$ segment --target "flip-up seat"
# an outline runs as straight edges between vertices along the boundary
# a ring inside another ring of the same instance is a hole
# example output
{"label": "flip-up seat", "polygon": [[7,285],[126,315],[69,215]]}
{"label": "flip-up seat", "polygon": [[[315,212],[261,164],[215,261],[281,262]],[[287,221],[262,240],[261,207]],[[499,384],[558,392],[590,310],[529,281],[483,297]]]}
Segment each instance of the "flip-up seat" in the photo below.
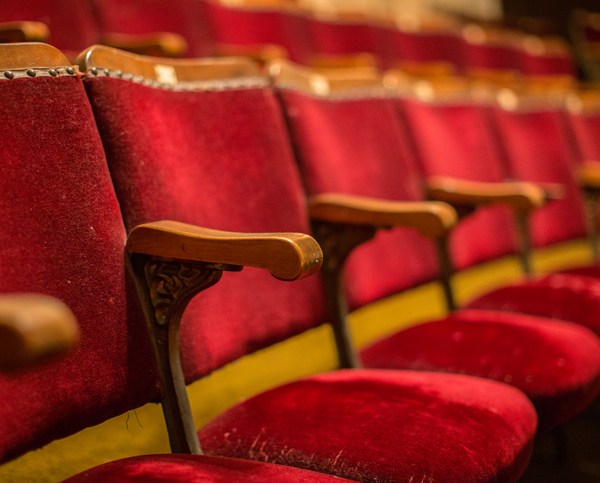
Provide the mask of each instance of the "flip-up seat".
{"label": "flip-up seat", "polygon": [[[221,229],[264,229],[308,230],[304,198],[275,93],[253,63],[228,60],[165,64],[96,47],[86,54],[87,76],[85,82],[105,148],[127,227],[168,216],[188,221],[209,221]],[[199,431],[200,442],[207,455],[233,456],[304,467],[358,480],[407,480],[416,475],[453,480],[515,479],[524,466],[533,429],[532,413],[519,392],[500,384],[459,375],[361,370],[348,370],[313,376],[264,392],[231,408]],[[192,302],[182,322],[182,360],[187,381],[201,377],[231,360],[329,320],[318,278],[306,279],[294,286],[276,283],[253,269],[223,277],[224,281]],[[435,447],[437,458],[423,456]]]}
{"label": "flip-up seat", "polygon": [[[312,208],[316,223],[327,219],[316,203],[332,199],[336,196],[368,196],[394,203],[413,201],[411,216],[381,226],[399,226],[405,229],[381,233],[350,256],[346,272],[346,284],[351,306],[360,306],[434,278],[433,267],[437,266],[434,247],[448,236],[454,220],[441,223],[449,207],[442,203],[422,203],[419,174],[412,165],[411,152],[406,150],[406,132],[397,115],[393,101],[386,97],[381,77],[374,71],[357,70],[332,72],[329,76],[285,63],[278,63],[271,66],[284,105],[305,185],[315,204]],[[527,393],[538,409],[541,427],[546,429],[566,420],[588,405],[598,390],[600,364],[598,338],[588,330],[573,324],[513,314],[479,311],[457,311],[443,319],[420,324],[387,337],[362,351],[361,358],[368,367],[432,370],[470,374],[511,383]],[[346,227],[341,223],[329,229],[324,240],[331,240]],[[341,276],[326,265],[323,277]],[[428,231],[426,221],[432,222],[437,219],[436,230]],[[430,240],[406,231],[407,227],[425,234]],[[555,368],[568,360],[566,372]],[[410,210],[411,203],[404,203],[405,209]]]}

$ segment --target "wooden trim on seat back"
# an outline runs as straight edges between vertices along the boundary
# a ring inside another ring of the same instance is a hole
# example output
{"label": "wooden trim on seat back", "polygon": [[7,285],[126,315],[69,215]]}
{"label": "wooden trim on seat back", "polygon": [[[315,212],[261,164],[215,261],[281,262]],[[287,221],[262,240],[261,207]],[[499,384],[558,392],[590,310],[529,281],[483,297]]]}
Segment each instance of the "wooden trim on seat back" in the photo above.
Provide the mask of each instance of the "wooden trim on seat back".
{"label": "wooden trim on seat back", "polygon": [[81,70],[92,76],[99,75],[112,75],[132,80],[165,85],[176,85],[184,83],[233,79],[244,77],[252,78],[257,77],[263,77],[258,64],[250,59],[240,57],[191,59],[167,59],[141,56],[100,45],[95,45],[83,52],[77,60]]}
{"label": "wooden trim on seat back", "polygon": [[[0,44],[0,62],[2,74],[0,78],[13,78],[6,72],[13,71],[26,71],[29,69],[33,72],[39,73],[39,70],[61,68],[70,68],[68,74],[73,74],[75,70],[68,58],[60,51],[54,47],[41,43],[13,43],[9,44]],[[54,75],[50,71],[47,75]],[[35,77],[30,73],[29,76]]]}

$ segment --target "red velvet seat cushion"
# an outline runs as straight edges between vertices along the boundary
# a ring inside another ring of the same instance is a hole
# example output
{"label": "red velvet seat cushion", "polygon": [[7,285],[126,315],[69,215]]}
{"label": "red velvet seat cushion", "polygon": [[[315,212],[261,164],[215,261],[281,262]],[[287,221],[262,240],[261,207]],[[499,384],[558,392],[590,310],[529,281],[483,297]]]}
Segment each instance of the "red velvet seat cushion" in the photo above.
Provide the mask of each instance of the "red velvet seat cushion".
{"label": "red velvet seat cushion", "polygon": [[586,406],[600,390],[600,339],[584,327],[560,321],[542,319],[530,316],[471,310],[465,310],[438,321],[418,325],[397,333],[370,346],[360,353],[364,364],[370,368],[407,369],[461,373],[506,382],[522,390],[533,402],[538,412],[540,428],[547,429],[568,420]]}
{"label": "red velvet seat cushion", "polygon": [[592,265],[588,266],[584,266],[563,270],[557,273],[574,275],[593,278],[600,278],[600,265]]}
{"label": "red velvet seat cushion", "polygon": [[80,483],[100,482],[104,483],[139,482],[161,483],[180,482],[192,483],[273,482],[318,482],[331,483],[347,481],[324,474],[284,466],[251,461],[227,458],[192,455],[150,455],[124,459],[112,462],[90,469],[67,480],[70,483]]}
{"label": "red velvet seat cushion", "polygon": [[535,414],[533,408],[520,391],[503,384],[464,376],[405,371],[345,370],[311,377],[265,392],[238,405],[227,411],[199,432],[201,444],[207,454],[238,457],[302,467],[362,481],[514,481],[526,465],[535,428]]}
{"label": "red velvet seat cushion", "polygon": [[477,298],[469,303],[467,307],[475,309],[494,310],[525,313],[538,316],[555,318],[580,323],[600,335],[600,281],[590,277],[559,274],[552,274],[543,278],[510,285],[495,290]]}

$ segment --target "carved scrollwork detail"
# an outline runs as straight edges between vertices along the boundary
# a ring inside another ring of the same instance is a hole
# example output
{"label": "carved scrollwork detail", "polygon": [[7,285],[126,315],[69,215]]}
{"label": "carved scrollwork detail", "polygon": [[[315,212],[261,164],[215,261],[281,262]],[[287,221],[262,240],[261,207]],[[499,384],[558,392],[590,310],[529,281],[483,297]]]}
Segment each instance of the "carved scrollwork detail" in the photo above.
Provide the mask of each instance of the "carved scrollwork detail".
{"label": "carved scrollwork detail", "polygon": [[215,268],[174,261],[148,260],[144,268],[151,303],[154,311],[155,320],[158,325],[163,326],[170,320],[175,311],[185,306],[194,295],[217,282],[223,271]]}

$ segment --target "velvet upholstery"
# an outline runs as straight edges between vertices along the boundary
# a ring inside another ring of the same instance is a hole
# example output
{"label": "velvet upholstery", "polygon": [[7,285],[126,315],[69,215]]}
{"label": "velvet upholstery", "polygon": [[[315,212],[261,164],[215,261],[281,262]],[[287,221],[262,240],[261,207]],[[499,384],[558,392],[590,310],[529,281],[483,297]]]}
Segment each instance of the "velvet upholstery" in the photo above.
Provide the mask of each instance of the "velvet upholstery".
{"label": "velvet upholstery", "polygon": [[[153,88],[138,83],[98,76],[86,82],[128,228],[142,221],[169,218],[225,229],[252,231],[304,231],[308,230],[303,196],[275,94],[268,87],[245,87],[182,91]],[[359,457],[349,438],[329,439],[344,427],[363,448],[366,438],[386,438],[388,430],[397,435],[397,443],[406,444],[398,431],[413,410],[427,448],[444,448],[448,459],[439,462],[447,472],[461,460],[457,474],[480,474],[483,479],[515,480],[525,466],[535,426],[535,415],[523,395],[505,386],[493,386],[477,379],[460,379],[459,383],[470,389],[468,397],[440,376],[354,371],[326,375],[257,397],[265,413],[250,416],[261,428],[276,417],[282,445],[272,449],[258,441],[253,430],[246,434],[250,446],[237,455],[337,473],[341,477],[359,468],[359,475],[385,480],[398,459],[397,451],[370,451]],[[321,288],[316,277],[293,284],[278,283],[259,271],[248,270],[229,276],[191,303],[182,323],[182,355],[188,381],[205,374],[235,358],[323,322]],[[428,434],[435,425],[448,426],[447,418],[453,418],[461,435],[460,448]],[[242,437],[246,404],[226,416]],[[296,431],[299,411],[289,411],[291,402],[300,405],[311,420],[303,433]],[[333,408],[317,406],[333,402],[339,427],[327,428],[326,423]],[[405,458],[412,469],[422,473],[421,462],[410,454]],[[463,450],[466,444],[477,455],[470,460]],[[347,406],[354,400],[353,408],[339,412],[341,402]],[[449,398],[458,411],[445,411]],[[220,452],[211,443],[206,447],[214,454]],[[300,388],[301,393],[289,393],[289,387]],[[471,440],[466,443],[462,437],[465,430]],[[379,412],[388,407],[389,419]],[[497,437],[488,441],[490,429]],[[313,464],[306,463],[314,452]]]}
{"label": "velvet upholstery", "polygon": [[67,480],[68,483],[90,483],[94,482],[105,483],[137,482],[146,483],[227,483],[238,482],[259,483],[268,482],[331,483],[349,481],[340,478],[290,467],[251,461],[227,458],[190,455],[150,455],[136,457],[110,462],[79,474]]}
{"label": "velvet upholstery", "polygon": [[566,192],[563,199],[549,203],[531,215],[531,233],[533,244],[537,247],[584,236],[586,230],[582,196],[574,176],[574,168],[577,163],[577,153],[570,138],[567,134],[564,115],[561,111],[548,108],[528,108],[520,110],[511,110],[498,108],[490,111],[494,127],[499,135],[500,144],[505,148],[508,174],[512,178],[525,181],[555,183],[561,184]]}
{"label": "velvet upholstery", "polygon": [[14,0],[4,0],[0,9],[0,22],[25,21],[35,21],[45,23],[49,28],[50,32],[49,43],[70,54],[76,55],[82,50],[98,40],[98,29],[88,2],[77,0],[30,0],[26,1]]}
{"label": "velvet upholstery", "polygon": [[489,41],[481,42],[472,42],[465,40],[462,45],[463,46],[462,53],[463,58],[462,62],[466,71],[488,70],[515,71],[519,69],[518,54],[515,48],[509,45],[505,45]]}
{"label": "velvet upholstery", "polygon": [[[366,98],[351,100],[341,100],[317,98],[292,90],[282,89],[280,94],[288,116],[288,123],[308,195],[337,192],[394,200],[418,200],[422,198],[420,185],[410,150],[402,141],[407,139],[403,127],[396,118],[393,104],[382,98]],[[358,307],[402,290],[433,279],[437,276],[437,263],[433,243],[425,240],[412,230],[395,229],[388,232],[381,231],[374,240],[356,249],[350,257],[345,270],[346,285],[350,306]]]}
{"label": "velvet upholstery", "polygon": [[[366,367],[432,370],[464,373],[508,382],[522,389],[536,404],[542,416],[542,428],[548,429],[570,418],[586,406],[597,392],[600,375],[600,344],[596,336],[573,324],[545,326],[542,321],[515,314],[459,312],[445,320],[428,322],[385,339],[361,354]],[[405,145],[406,133],[395,112],[395,107],[388,99],[364,96],[320,98],[282,87],[280,92],[308,193],[341,192],[394,200],[419,200],[417,170]],[[352,305],[361,305],[420,283],[428,276],[435,277],[435,258],[431,252],[431,242],[416,235],[394,230],[357,249],[350,259],[346,271],[346,284]],[[427,168],[436,174],[496,181],[501,179],[501,169],[491,141],[484,130],[474,128],[484,122],[478,111],[464,105],[417,105],[414,117],[424,127],[430,119],[432,134],[421,132],[434,147],[429,147]],[[510,232],[509,218],[501,230],[495,226],[496,219],[490,217],[470,226],[478,231],[455,231],[459,242],[477,253],[477,246],[504,240],[502,230]],[[558,359],[569,362],[565,374],[552,370],[552,363]],[[463,132],[460,141],[444,126],[445,122]],[[540,385],[536,387],[524,382],[533,376]],[[464,341],[456,341],[458,331],[465,332]],[[479,160],[472,167],[467,164],[470,159]],[[529,356],[533,365],[521,364]]]}
{"label": "velvet upholstery", "polygon": [[[121,80],[103,77],[85,80],[128,229],[145,222],[169,219],[225,230],[263,232],[282,231],[305,232],[309,230],[304,210],[304,199],[285,136],[277,102],[272,92],[263,88],[219,91],[179,92],[152,88]],[[222,281],[191,303],[184,315],[182,326],[183,363],[190,378],[199,377],[241,356],[305,330],[324,321],[318,276],[290,284],[279,282],[262,270],[246,269],[240,274],[224,274]],[[264,128],[265,118],[269,119],[269,129]]]}
{"label": "velvet upholstery", "polygon": [[57,297],[71,307],[80,325],[81,341],[77,349],[60,361],[23,374],[0,376],[0,459],[6,459],[115,416],[157,398],[158,389],[152,354],[134,288],[127,276],[124,260],[125,229],[89,104],[80,79],[76,77],[37,77],[0,81],[0,102],[3,114],[13,121],[0,125],[0,142],[3,160],[0,170],[0,213],[4,226],[0,234],[0,292],[37,292]]}
{"label": "velvet upholstery", "polygon": [[469,303],[467,307],[488,310],[498,310],[524,313],[533,315],[549,317],[576,322],[583,325],[600,334],[600,323],[597,315],[600,310],[600,284],[597,279],[566,274],[553,274],[537,280],[505,286],[477,298]]}
{"label": "velvet upholstery", "polygon": [[530,51],[525,48],[518,50],[518,62],[519,70],[525,74],[530,75],[539,75],[544,76],[548,75],[571,76],[576,77],[576,68],[572,57],[566,52],[562,55],[557,53],[553,54],[538,54]]}
{"label": "velvet upholstery", "polygon": [[96,20],[101,34],[112,34],[117,33],[135,35],[162,32],[175,33],[180,35],[186,40],[188,47],[185,56],[194,57],[212,54],[214,49],[207,24],[206,13],[203,8],[203,3],[193,0],[92,0]]}
{"label": "velvet upholstery", "polygon": [[307,20],[305,16],[279,9],[247,8],[223,5],[212,1],[202,1],[209,21],[212,39],[217,44],[225,44],[245,46],[259,46],[267,44],[279,45],[285,49],[292,60],[299,62],[307,60],[312,54],[312,48],[308,31]]}
{"label": "velvet upholstery", "polygon": [[[400,115],[408,127],[423,174],[426,179],[435,176],[444,176],[475,181],[492,182],[500,182],[505,180],[504,161],[497,148],[495,140],[488,129],[487,120],[481,111],[469,102],[454,101],[426,102],[409,98],[400,98],[397,103]],[[456,268],[463,269],[475,264],[512,253],[516,250],[516,237],[511,214],[508,208],[496,206],[481,208],[461,221],[451,235],[451,250]]]}
{"label": "velvet upholstery", "polygon": [[339,55],[365,53],[378,54],[376,31],[365,21],[351,21],[347,22],[315,18],[311,18],[308,23],[308,30],[311,41],[311,45],[316,55]]}
{"label": "velvet upholstery", "polygon": [[[464,376],[405,371],[338,371],[301,380],[258,395],[230,409],[214,420],[198,433],[205,453],[239,457],[290,465],[321,471],[360,481],[474,481],[512,481],[527,463],[527,452],[521,450],[532,435],[532,408],[522,406],[519,393],[514,389],[491,381],[480,380],[475,386],[472,379]],[[377,432],[373,430],[373,421],[379,421]]]}
{"label": "velvet upholstery", "polygon": [[587,406],[600,391],[600,340],[585,328],[559,321],[523,316],[515,318],[512,314],[471,310],[462,310],[438,321],[415,325],[371,345],[361,352],[362,361],[369,368],[405,369],[448,372],[468,374],[508,383],[524,391],[532,401],[537,409],[540,429],[547,430],[570,419]]}
{"label": "velvet upholstery", "polygon": [[403,63],[417,63],[449,62],[458,70],[462,68],[462,57],[456,53],[461,52],[463,39],[455,32],[419,31],[403,30],[395,28],[388,28],[383,32],[387,39],[385,43],[390,47],[389,53],[385,56],[387,60],[386,67],[395,67]]}
{"label": "velvet upholstery", "polygon": [[600,111],[595,112],[577,113],[570,113],[567,118],[570,127],[576,139],[578,148],[579,160],[583,162],[595,161],[600,163],[600,140],[597,134],[600,130]]}

